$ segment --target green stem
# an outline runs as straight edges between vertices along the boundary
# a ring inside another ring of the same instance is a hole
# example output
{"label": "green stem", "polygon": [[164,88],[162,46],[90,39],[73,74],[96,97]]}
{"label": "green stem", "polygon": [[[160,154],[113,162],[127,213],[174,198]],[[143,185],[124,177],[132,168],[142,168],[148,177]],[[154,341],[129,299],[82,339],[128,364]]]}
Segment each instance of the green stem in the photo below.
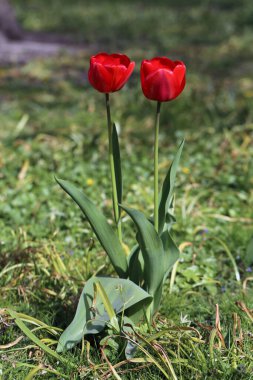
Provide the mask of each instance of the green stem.
{"label": "green stem", "polygon": [[109,159],[111,175],[112,191],[112,195],[114,214],[114,218],[117,228],[118,236],[121,243],[122,241],[122,237],[121,222],[119,214],[119,211],[118,200],[116,182],[115,171],[113,154],[112,139],[112,124],[111,120],[110,103],[109,95],[110,94],[106,93],[106,101],[107,119],[108,129],[109,151]]}
{"label": "green stem", "polygon": [[158,159],[158,155],[159,135],[159,130],[160,116],[161,102],[157,102],[157,107],[155,125],[155,132],[154,153],[154,223],[155,229],[158,233],[159,226],[158,209]]}

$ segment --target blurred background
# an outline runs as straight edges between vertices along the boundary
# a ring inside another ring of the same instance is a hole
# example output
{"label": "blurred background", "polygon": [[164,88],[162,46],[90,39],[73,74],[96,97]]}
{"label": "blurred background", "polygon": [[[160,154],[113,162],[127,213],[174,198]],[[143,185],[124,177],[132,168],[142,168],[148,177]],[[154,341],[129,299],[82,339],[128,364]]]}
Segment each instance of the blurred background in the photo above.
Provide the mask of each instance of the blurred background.
{"label": "blurred background", "polygon": [[[100,51],[125,53],[137,62],[135,72],[124,89],[112,95],[112,118],[119,123],[124,177],[124,202],[143,210],[148,216],[152,211],[152,155],[155,103],[149,101],[142,95],[139,78],[139,67],[142,59],[160,55],[185,61],[187,68],[187,85],[182,95],[174,101],[162,105],[160,144],[160,168],[161,178],[166,171],[180,141],[185,137],[186,143],[178,178],[175,235],[177,242],[199,239],[198,231],[223,238],[231,244],[231,249],[238,260],[244,255],[246,242],[252,234],[253,172],[252,163],[253,143],[253,65],[253,0],[166,0],[146,1],[32,0],[1,1],[0,74],[0,212],[1,247],[3,251],[10,250],[24,240],[38,244],[51,240],[58,248],[73,253],[82,252],[91,234],[78,211],[55,183],[53,175],[78,183],[111,219],[109,176],[106,159],[107,138],[104,97],[90,86],[87,80],[90,56]],[[211,256],[207,242],[202,256]],[[199,267],[199,277],[205,275],[205,269]],[[216,274],[221,270],[214,264]]]}

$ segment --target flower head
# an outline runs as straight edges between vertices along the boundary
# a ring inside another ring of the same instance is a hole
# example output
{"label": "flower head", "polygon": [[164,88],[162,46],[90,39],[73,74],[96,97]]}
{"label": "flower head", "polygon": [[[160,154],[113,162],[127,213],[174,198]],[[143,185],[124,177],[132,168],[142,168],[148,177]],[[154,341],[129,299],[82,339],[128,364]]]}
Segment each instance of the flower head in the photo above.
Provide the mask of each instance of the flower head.
{"label": "flower head", "polygon": [[90,66],[88,74],[88,78],[91,84],[94,88],[100,92],[105,93],[109,93],[117,91],[121,89],[125,84],[131,75],[134,69],[135,62],[131,61],[126,55],[122,54],[114,54],[100,53],[90,58]]}
{"label": "flower head", "polygon": [[156,57],[150,60],[143,60],[141,66],[141,83],[143,92],[146,97],[151,100],[155,100],[160,102],[164,102],[172,100],[176,98],[183,90],[185,86],[185,79],[186,69],[185,64],[181,61],[173,61],[166,57]]}

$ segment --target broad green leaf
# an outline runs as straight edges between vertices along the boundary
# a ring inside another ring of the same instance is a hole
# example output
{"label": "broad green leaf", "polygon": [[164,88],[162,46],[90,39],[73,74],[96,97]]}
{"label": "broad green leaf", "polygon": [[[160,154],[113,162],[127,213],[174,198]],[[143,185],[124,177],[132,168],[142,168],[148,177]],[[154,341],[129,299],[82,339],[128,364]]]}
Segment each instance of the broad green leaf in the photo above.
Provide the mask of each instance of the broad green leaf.
{"label": "broad green leaf", "polygon": [[[175,217],[171,214],[167,213],[166,216],[166,230],[171,231],[173,226],[176,222],[176,221]],[[164,230],[165,225],[165,223],[163,228]]]}
{"label": "broad green leaf", "polygon": [[163,285],[174,264],[177,260],[179,257],[179,250],[167,230],[166,230],[162,233],[161,237],[163,244],[164,251],[165,255],[164,264],[164,273],[163,280],[157,290],[154,296],[154,309],[153,311],[154,313],[158,311],[162,296]]}
{"label": "broad green leaf", "polygon": [[158,312],[162,296],[163,286],[163,281],[162,281],[157,289],[155,295],[154,293],[153,309],[153,313],[154,315],[157,311]]}
{"label": "broad green leaf", "polygon": [[161,240],[153,225],[148,220],[142,212],[126,207],[121,206],[129,215],[134,222],[138,230],[137,238],[140,240],[138,242],[143,255],[144,261],[144,274],[145,288],[149,294],[154,295],[162,280],[164,275],[164,254],[163,245]]}
{"label": "broad green leaf", "polygon": [[104,216],[95,206],[84,194],[68,181],[61,180],[56,178],[56,180],[61,187],[67,192],[78,205],[87,218],[93,230],[101,244],[104,249],[108,255],[117,273],[121,277],[126,278],[128,274],[128,269],[126,256],[121,245],[117,236],[113,229],[109,224]]}
{"label": "broad green leaf", "polygon": [[136,245],[135,245],[128,257],[129,277],[129,279],[138,285],[141,285],[143,281],[144,262],[143,257],[138,244]]}
{"label": "broad green leaf", "polygon": [[152,297],[146,292],[134,283],[132,281],[118,278],[100,277],[92,277],[87,282],[84,287],[81,295],[79,301],[75,316],[73,320],[60,337],[57,349],[57,352],[61,352],[66,349],[70,349],[82,339],[86,334],[96,334],[102,331],[107,323],[110,321],[110,317],[99,292],[94,293],[94,284],[99,282],[104,291],[108,296],[111,304],[116,315],[132,308],[138,304],[141,309],[143,303],[150,302],[152,301]]}
{"label": "broad green leaf", "polygon": [[163,230],[166,214],[169,208],[172,199],[174,188],[176,176],[176,174],[180,159],[182,151],[184,144],[184,140],[183,140],[180,145],[178,150],[173,160],[166,176],[162,185],[162,187],[161,191],[159,195],[159,233],[160,235]]}
{"label": "broad green leaf", "polygon": [[253,264],[253,236],[252,236],[248,243],[246,250],[245,260],[245,264],[248,266],[251,266],[249,265]]}
{"label": "broad green leaf", "polygon": [[168,275],[176,261],[178,260],[179,256],[179,250],[172,238],[167,230],[166,230],[162,233],[161,237],[165,254],[164,267],[164,280],[162,281],[165,281]]}
{"label": "broad green leaf", "polygon": [[[120,151],[118,137],[117,131],[115,123],[113,123],[112,134],[112,147],[114,166],[116,182],[116,187],[117,193],[118,203],[122,203],[122,179],[121,162]],[[119,206],[119,216],[121,212],[121,209]]]}

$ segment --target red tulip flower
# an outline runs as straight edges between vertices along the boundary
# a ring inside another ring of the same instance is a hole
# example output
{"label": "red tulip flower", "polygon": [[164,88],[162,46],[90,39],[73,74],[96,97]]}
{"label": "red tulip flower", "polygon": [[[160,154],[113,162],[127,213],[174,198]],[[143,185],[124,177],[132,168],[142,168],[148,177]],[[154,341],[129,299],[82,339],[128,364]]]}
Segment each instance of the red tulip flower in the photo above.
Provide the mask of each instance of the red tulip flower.
{"label": "red tulip flower", "polygon": [[159,202],[158,179],[158,152],[159,130],[159,126],[161,103],[175,99],[184,89],[186,80],[185,81],[186,67],[182,61],[173,61],[166,57],[156,57],[150,60],[144,60],[142,61],[140,73],[141,77],[141,84],[144,95],[149,99],[157,101],[157,107],[155,123],[154,152],[154,227],[158,233],[160,228],[159,221]]}
{"label": "red tulip flower", "polygon": [[133,71],[136,63],[132,61],[125,54],[109,54],[101,52],[90,58],[90,66],[88,76],[89,81],[94,88],[105,95],[107,118],[109,149],[109,158],[111,175],[112,189],[112,196],[115,222],[117,229],[119,240],[122,241],[122,237],[121,226],[119,201],[116,183],[117,183],[113,150],[113,126],[111,119],[110,102],[109,93],[115,92],[121,89],[125,84],[127,82]]}
{"label": "red tulip flower", "polygon": [[100,53],[90,58],[90,68],[88,74],[88,78],[91,84],[94,88],[100,92],[105,93],[109,93],[117,91],[121,89],[125,84],[131,75],[134,69],[135,62],[131,61],[126,55],[122,54],[114,54]]}
{"label": "red tulip flower", "polygon": [[183,90],[185,86],[185,81],[186,67],[182,61],[173,61],[166,57],[156,57],[150,60],[143,60],[141,66],[141,83],[143,92],[146,97],[151,100],[155,100],[159,102],[164,102],[172,100],[176,98]]}

